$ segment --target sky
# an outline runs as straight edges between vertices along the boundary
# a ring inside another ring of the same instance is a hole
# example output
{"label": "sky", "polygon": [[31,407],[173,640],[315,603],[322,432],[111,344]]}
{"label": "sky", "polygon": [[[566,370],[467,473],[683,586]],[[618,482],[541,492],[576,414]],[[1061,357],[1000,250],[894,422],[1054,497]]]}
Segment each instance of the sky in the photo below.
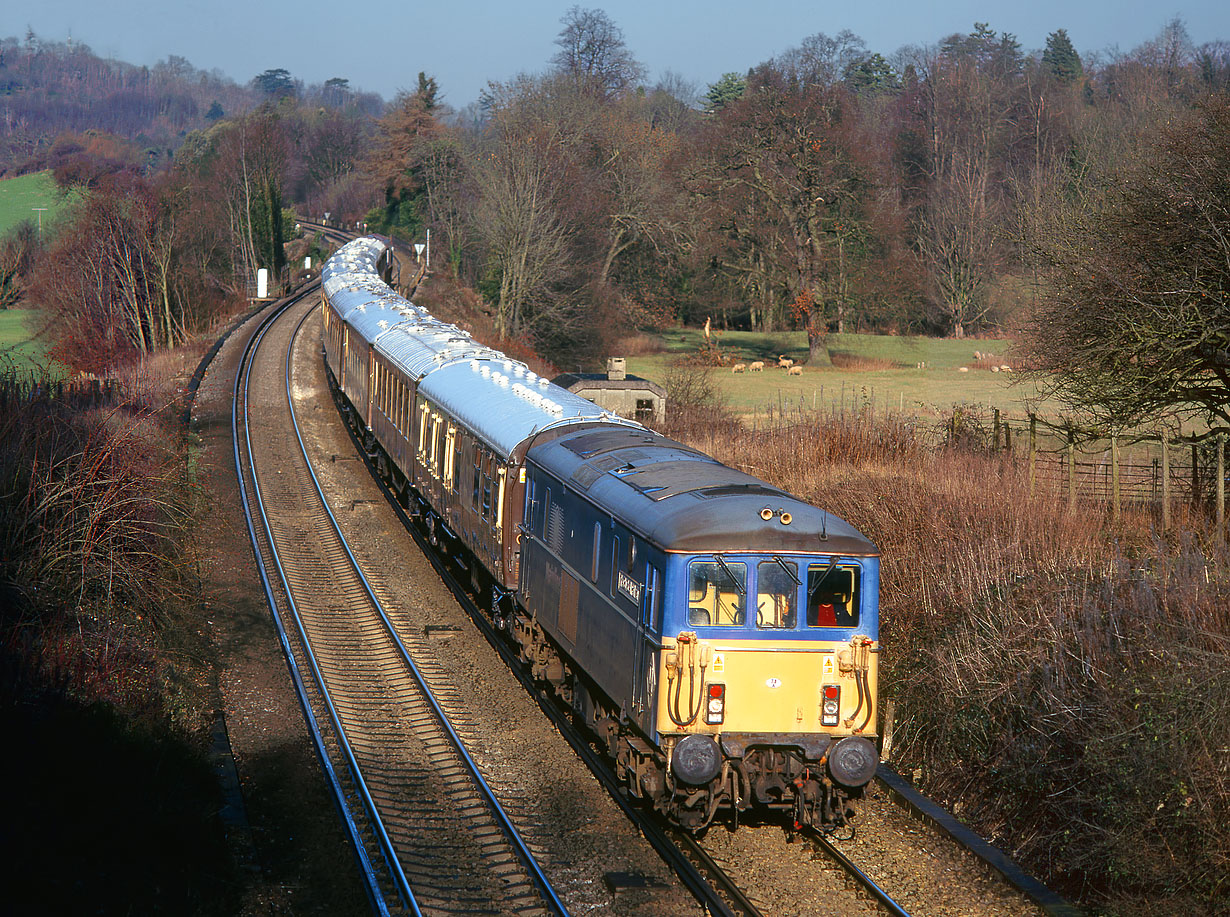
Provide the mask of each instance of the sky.
{"label": "sky", "polygon": [[[24,37],[28,27],[44,40],[85,42],[97,55],[146,66],[176,54],[203,71],[218,70],[241,84],[266,69],[283,68],[308,85],[336,77],[348,78],[352,88],[391,97],[401,89],[413,90],[420,70],[436,78],[446,102],[458,109],[477,99],[485,84],[547,69],[569,0],[526,0],[498,3],[457,0],[429,3],[337,3],[312,0],[52,0],[21,4],[12,0],[0,14],[0,37]],[[1134,0],[1037,0],[1013,3],[962,0],[851,2],[764,0],[623,0],[616,4],[588,0],[579,6],[604,9],[623,31],[627,46],[646,67],[650,84],[669,71],[694,84],[700,93],[725,72],[742,72],[820,32],[834,35],[847,28],[863,39],[869,49],[888,56],[902,46],[933,44],[952,33],[969,33],[977,21],[1014,35],[1026,51],[1043,48],[1049,33],[1063,27],[1082,56],[1090,52],[1128,51],[1156,36],[1170,19],[1181,17],[1194,44],[1230,39],[1230,3],[1225,0],[1172,0],[1172,6]]]}

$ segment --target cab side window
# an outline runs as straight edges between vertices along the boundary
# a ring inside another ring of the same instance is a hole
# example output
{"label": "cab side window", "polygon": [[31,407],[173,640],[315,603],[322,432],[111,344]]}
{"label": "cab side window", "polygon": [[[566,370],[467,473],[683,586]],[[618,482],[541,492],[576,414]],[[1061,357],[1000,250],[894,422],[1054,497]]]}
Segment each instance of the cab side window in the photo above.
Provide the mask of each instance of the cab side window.
{"label": "cab side window", "polygon": [[812,564],[808,566],[807,585],[807,627],[856,627],[860,621],[858,608],[860,571],[856,565]]}

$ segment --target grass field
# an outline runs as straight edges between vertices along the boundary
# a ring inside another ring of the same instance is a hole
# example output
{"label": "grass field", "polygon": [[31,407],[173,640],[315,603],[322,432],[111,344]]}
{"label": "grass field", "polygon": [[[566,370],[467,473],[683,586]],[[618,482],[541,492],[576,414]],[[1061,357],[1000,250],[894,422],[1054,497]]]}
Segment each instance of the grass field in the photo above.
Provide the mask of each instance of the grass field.
{"label": "grass field", "polygon": [[47,207],[46,212],[42,213],[43,228],[45,233],[64,202],[60,196],[49,172],[40,172],[0,181],[0,238],[24,221],[38,222],[39,215],[33,208]]}
{"label": "grass field", "polygon": [[[766,334],[733,331],[720,334],[717,339],[721,351],[730,358],[726,366],[715,368],[711,377],[731,409],[742,415],[782,407],[861,407],[871,404],[894,412],[946,414],[959,404],[1001,409],[1005,416],[1023,418],[1033,403],[1041,414],[1053,414],[1059,407],[1052,403],[1037,403],[1035,386],[1019,383],[1014,375],[989,371],[990,360],[975,362],[974,351],[994,353],[998,364],[1011,365],[1011,340],[953,340],[921,337],[862,334],[829,335],[829,346],[835,366],[823,368],[802,367],[802,375],[790,376],[775,363],[781,353],[800,362],[808,357],[805,332]],[[663,384],[679,357],[699,352],[703,335],[697,329],[678,329],[659,335],[660,352],[628,357],[628,371]],[[763,373],[732,374],[729,364],[762,360],[767,364]]]}
{"label": "grass field", "polygon": [[14,370],[24,373],[34,368],[42,366],[45,361],[45,344],[33,338],[38,316],[37,311],[22,309],[0,310],[0,372]]}

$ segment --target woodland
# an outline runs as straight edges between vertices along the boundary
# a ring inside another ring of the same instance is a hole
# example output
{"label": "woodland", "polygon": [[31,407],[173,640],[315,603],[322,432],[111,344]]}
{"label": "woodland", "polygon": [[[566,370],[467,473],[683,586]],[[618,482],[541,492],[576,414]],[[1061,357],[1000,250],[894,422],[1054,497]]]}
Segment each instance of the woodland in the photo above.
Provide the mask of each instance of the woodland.
{"label": "woodland", "polygon": [[[454,109],[430,73],[387,103],[339,76],[311,86],[274,67],[242,85],[173,57],[149,69],[98,58],[86,45],[0,39],[0,177],[49,170],[68,203],[42,238],[29,222],[0,239],[0,307],[34,309],[54,358],[72,370],[106,377],[189,351],[246,308],[257,268],[269,268],[285,289],[328,252],[296,228],[300,218],[369,226],[405,244],[430,241],[432,275],[421,302],[511,354],[586,369],[672,328],[712,326],[716,340],[679,363],[666,431],[855,521],[883,550],[884,688],[899,712],[896,758],[916,781],[1037,874],[1091,910],[1112,914],[1217,913],[1230,870],[1230,554],[1204,503],[1181,507],[1169,529],[1144,508],[1111,518],[1039,500],[1022,470],[992,450],[975,422],[937,448],[917,430],[869,416],[779,418],[751,429],[714,399],[705,368],[722,365],[721,331],[806,332],[809,368],[828,367],[833,333],[923,334],[1014,348],[1012,361],[1076,415],[1110,429],[1198,427],[1209,444],[1230,424],[1230,42],[1192,37],[1177,19],[1130,52],[1079,52],[1059,22],[1038,50],[986,24],[923,44],[875,51],[850,32],[804,36],[779,56],[697,87],[669,74],[652,81],[607,13],[573,7],[561,21],[553,58]],[[174,689],[176,609],[192,606],[190,463],[173,430],[117,433],[110,418],[0,396],[0,599],[5,694],[107,704],[122,719],[165,722],[198,742],[200,727]],[[157,427],[163,393],[142,395],[141,416]],[[104,522],[124,535],[101,552],[89,540]],[[137,679],[98,676],[97,660]]]}

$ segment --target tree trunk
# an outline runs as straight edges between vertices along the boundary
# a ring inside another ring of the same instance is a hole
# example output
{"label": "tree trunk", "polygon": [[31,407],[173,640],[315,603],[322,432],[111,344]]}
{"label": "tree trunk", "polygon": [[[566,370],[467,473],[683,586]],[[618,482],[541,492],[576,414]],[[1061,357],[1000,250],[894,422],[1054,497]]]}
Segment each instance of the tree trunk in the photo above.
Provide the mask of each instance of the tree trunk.
{"label": "tree trunk", "polygon": [[816,315],[817,309],[813,309],[812,313],[808,316],[807,327],[807,332],[809,352],[808,365],[814,367],[828,367],[833,365],[827,345],[827,330],[824,326],[824,319],[822,314],[818,319]]}

